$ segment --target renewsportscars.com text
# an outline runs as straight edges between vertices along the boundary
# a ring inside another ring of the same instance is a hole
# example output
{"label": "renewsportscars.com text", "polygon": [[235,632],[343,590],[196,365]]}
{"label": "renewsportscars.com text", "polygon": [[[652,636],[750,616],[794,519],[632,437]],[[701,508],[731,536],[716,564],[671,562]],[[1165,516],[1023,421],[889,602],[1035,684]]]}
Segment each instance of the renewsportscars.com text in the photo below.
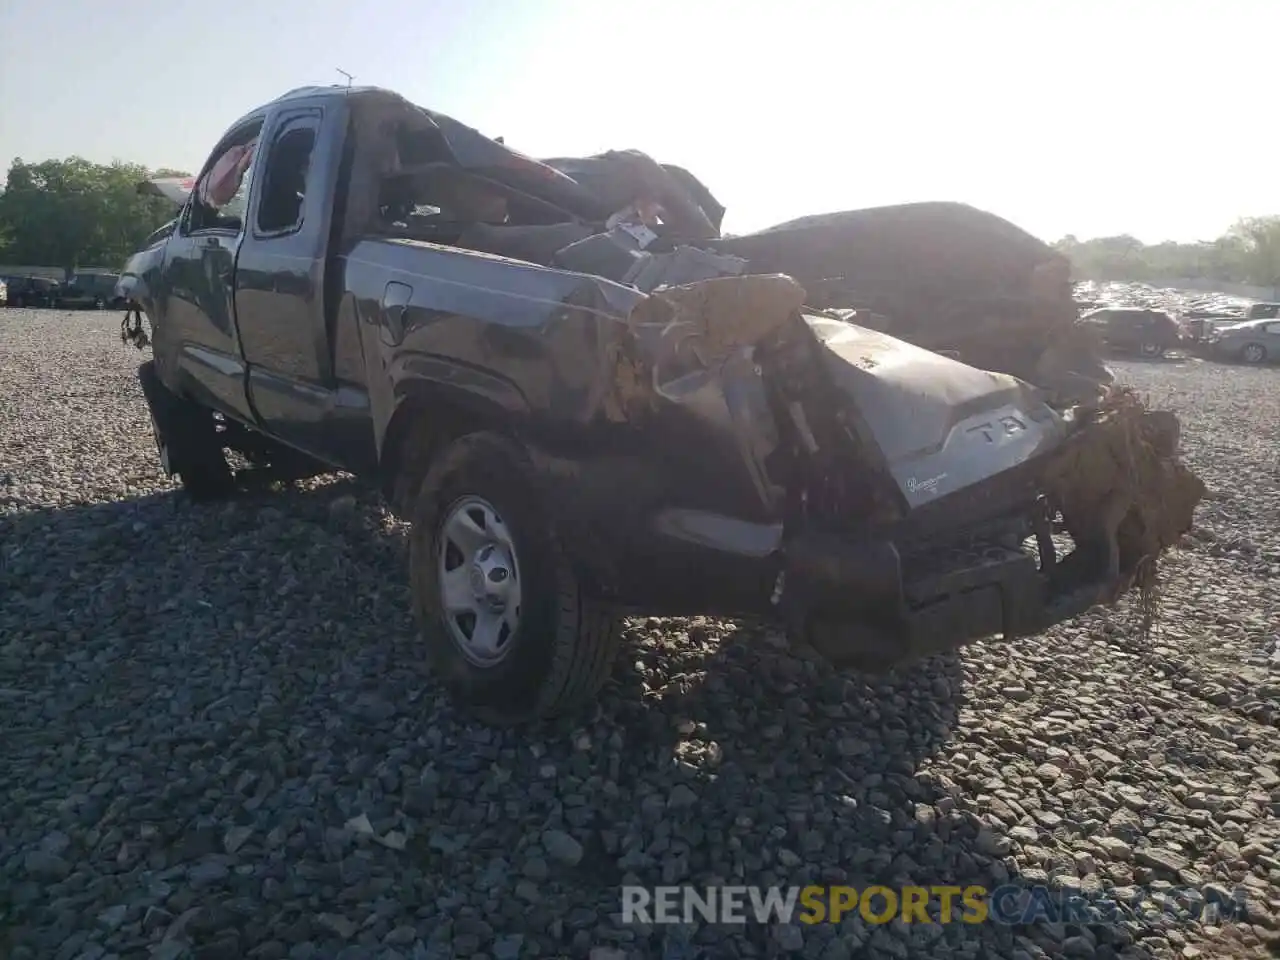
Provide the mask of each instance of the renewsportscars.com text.
{"label": "renewsportscars.com text", "polygon": [[1208,896],[1198,888],[1134,889],[1123,894],[1083,896],[1041,886],[966,887],[947,885],[894,887],[812,886],[798,887],[723,886],[699,888],[678,886],[622,887],[622,922],[627,923],[659,924],[718,923],[836,923],[855,915],[874,925],[900,919],[906,923],[1027,924],[1038,922],[1086,923],[1114,922],[1137,917],[1161,915],[1188,921],[1220,922],[1245,918],[1245,901],[1239,893],[1223,896],[1224,890]]}

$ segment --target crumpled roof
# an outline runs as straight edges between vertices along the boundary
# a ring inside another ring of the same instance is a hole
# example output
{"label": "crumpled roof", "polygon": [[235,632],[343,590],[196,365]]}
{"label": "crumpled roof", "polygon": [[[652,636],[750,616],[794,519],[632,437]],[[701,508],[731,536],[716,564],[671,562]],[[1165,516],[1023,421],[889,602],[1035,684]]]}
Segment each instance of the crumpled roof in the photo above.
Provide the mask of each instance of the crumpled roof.
{"label": "crumpled roof", "polygon": [[[699,238],[718,237],[725,210],[704,184],[685,168],[657,162],[638,150],[617,150],[586,157],[534,158],[447,115],[418,106],[397,93],[379,88],[359,88],[343,92],[353,100],[393,100],[428,121],[429,129],[414,131],[400,147],[408,164],[444,153],[462,170],[506,184],[556,206],[587,222],[604,222],[610,215],[627,206],[641,189],[664,200],[681,222],[695,226],[688,233]],[[137,185],[140,193],[162,197],[181,207],[194,188],[195,178],[153,178]],[[306,87],[287,92],[275,102],[334,92],[336,88]]]}

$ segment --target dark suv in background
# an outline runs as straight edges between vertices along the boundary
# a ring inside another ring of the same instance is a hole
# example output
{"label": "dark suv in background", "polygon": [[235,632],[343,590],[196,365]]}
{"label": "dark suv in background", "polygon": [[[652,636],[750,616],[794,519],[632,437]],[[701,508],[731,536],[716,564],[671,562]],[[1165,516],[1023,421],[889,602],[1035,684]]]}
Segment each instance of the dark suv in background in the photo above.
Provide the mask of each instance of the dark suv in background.
{"label": "dark suv in background", "polygon": [[43,277],[33,276],[7,278],[8,305],[16,307],[51,307],[56,305],[59,289],[61,285],[58,281]]}
{"label": "dark suv in background", "polygon": [[1103,341],[1114,350],[1139,353],[1143,356],[1155,358],[1180,345],[1183,333],[1181,325],[1167,312],[1155,309],[1134,307],[1104,307],[1082,314],[1082,322],[1098,328]]}
{"label": "dark suv in background", "polygon": [[62,286],[56,298],[56,305],[61,308],[123,308],[124,298],[115,296],[115,287],[120,277],[114,274],[85,274],[76,276],[72,282]]}

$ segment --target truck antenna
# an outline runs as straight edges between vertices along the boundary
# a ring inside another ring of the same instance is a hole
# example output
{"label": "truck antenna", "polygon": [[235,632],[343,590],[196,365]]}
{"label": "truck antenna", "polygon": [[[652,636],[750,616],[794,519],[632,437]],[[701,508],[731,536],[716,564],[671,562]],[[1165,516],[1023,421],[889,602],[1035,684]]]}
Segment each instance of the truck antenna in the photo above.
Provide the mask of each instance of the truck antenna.
{"label": "truck antenna", "polygon": [[347,80],[347,88],[349,89],[351,86],[353,78],[353,75],[345,71],[340,68],[335,68],[337,72],[343,75]]}

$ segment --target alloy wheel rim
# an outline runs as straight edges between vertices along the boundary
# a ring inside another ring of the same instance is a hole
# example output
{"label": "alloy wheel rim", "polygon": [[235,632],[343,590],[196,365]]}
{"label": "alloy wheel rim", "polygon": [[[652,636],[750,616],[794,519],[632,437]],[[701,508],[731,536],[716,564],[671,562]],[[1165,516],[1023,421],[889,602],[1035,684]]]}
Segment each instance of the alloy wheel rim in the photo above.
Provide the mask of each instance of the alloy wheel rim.
{"label": "alloy wheel rim", "polygon": [[453,641],[468,660],[479,666],[494,666],[509,654],[520,623],[522,590],[519,562],[513,535],[494,507],[481,497],[469,496],[457,500],[446,512],[440,527],[438,559],[438,581],[444,623]]}

